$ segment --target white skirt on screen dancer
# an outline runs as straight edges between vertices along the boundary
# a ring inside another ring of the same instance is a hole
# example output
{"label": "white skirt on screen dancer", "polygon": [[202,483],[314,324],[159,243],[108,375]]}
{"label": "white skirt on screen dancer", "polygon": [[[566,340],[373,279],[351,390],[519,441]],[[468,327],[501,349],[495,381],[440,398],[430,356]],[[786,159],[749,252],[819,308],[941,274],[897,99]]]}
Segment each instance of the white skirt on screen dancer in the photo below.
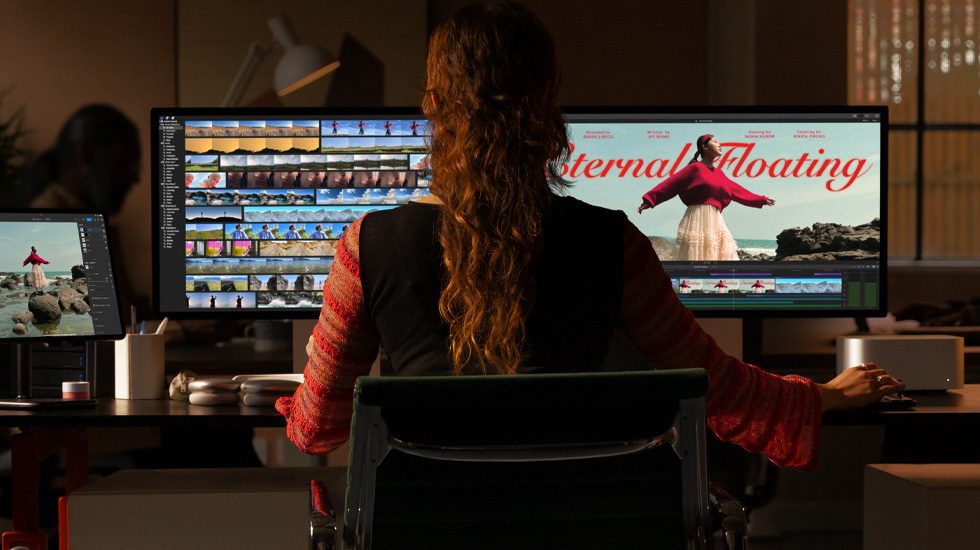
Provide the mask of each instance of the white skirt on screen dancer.
{"label": "white skirt on screen dancer", "polygon": [[48,286],[49,282],[46,278],[39,264],[34,264],[32,267],[32,272],[34,281],[34,285],[36,289],[42,289]]}
{"label": "white skirt on screen dancer", "polygon": [[712,205],[703,204],[688,206],[678,228],[676,243],[677,251],[676,260],[683,261],[738,261],[737,246],[734,239],[725,224],[719,209]]}

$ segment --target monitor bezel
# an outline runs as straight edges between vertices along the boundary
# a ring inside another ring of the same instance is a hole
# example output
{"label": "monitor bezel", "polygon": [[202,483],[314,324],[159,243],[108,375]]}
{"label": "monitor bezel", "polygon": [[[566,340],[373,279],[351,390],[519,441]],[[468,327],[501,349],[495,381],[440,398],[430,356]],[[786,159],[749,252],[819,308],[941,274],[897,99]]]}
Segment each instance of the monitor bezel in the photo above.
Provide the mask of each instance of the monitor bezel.
{"label": "monitor bezel", "polygon": [[[123,322],[122,304],[118,290],[118,270],[114,268],[116,264],[112,252],[111,237],[106,230],[107,250],[109,261],[109,266],[113,273],[112,291],[116,298],[118,318],[120,333],[83,335],[20,336],[14,337],[7,337],[0,334],[0,345],[26,344],[37,343],[65,343],[75,345],[90,341],[119,340],[126,336],[126,326]],[[109,220],[103,211],[92,209],[64,209],[42,208],[0,208],[0,216],[5,214],[72,215],[98,216],[102,217],[104,227],[108,230]]]}
{"label": "monitor bezel", "polygon": [[160,161],[158,123],[161,117],[204,117],[213,115],[224,117],[266,115],[280,117],[314,117],[320,119],[335,117],[372,116],[416,116],[420,119],[424,118],[419,107],[344,107],[340,108],[278,107],[263,108],[247,107],[226,108],[218,107],[162,107],[151,109],[150,116],[151,140],[151,212],[154,231],[152,241],[152,290],[154,315],[159,317],[166,316],[173,319],[203,319],[213,320],[248,319],[266,320],[275,319],[317,319],[322,308],[277,308],[266,311],[252,310],[244,312],[228,311],[214,311],[210,309],[169,311],[162,309],[160,297],[161,288],[159,276],[160,270],[160,242],[161,238],[160,197],[158,192],[160,184],[160,174],[157,168]]}
{"label": "monitor bezel", "polygon": [[[756,105],[700,106],[679,106],[569,106],[562,109],[568,115],[596,114],[601,115],[636,115],[681,114],[704,115],[708,118],[713,114],[829,114],[840,113],[849,114],[874,113],[880,116],[879,129],[881,167],[880,174],[880,192],[879,214],[880,226],[879,283],[879,299],[876,309],[822,309],[801,311],[797,310],[784,311],[778,310],[718,310],[688,309],[698,318],[760,319],[765,318],[856,318],[883,317],[888,314],[887,300],[888,230],[888,124],[888,105]],[[700,116],[691,117],[699,122],[711,123]]]}

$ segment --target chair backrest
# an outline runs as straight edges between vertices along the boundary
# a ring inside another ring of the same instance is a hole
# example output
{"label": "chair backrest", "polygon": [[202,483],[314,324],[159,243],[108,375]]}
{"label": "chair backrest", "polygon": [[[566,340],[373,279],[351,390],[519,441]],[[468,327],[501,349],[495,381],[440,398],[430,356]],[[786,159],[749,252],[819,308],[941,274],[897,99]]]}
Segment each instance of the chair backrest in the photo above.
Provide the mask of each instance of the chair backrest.
{"label": "chair backrest", "polygon": [[710,539],[704,443],[704,397],[708,378],[702,369],[607,373],[489,376],[359,378],[356,389],[343,543],[350,548],[646,548],[702,548]]}

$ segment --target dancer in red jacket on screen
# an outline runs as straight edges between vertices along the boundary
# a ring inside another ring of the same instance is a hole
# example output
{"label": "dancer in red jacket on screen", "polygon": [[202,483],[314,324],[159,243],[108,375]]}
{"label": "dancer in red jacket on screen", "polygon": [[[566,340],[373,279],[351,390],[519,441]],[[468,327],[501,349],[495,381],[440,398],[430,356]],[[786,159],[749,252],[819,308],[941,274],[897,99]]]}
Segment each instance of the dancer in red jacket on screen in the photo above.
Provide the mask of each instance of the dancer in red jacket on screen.
{"label": "dancer in red jacket on screen", "polygon": [[738,261],[737,246],[721,215],[722,211],[733,201],[743,205],[758,208],[775,205],[774,199],[752,193],[728,178],[720,168],[714,166],[714,161],[721,156],[721,148],[716,137],[707,133],[697,139],[695,155],[687,166],[665,180],[644,195],[638,213],[653,207],[679,195],[683,203],[688,207],[679,225],[676,242],[677,250],[676,260],[715,261]]}
{"label": "dancer in red jacket on screen", "polygon": [[32,272],[34,280],[34,287],[41,290],[49,284],[39,264],[46,264],[50,263],[37,255],[35,246],[31,246],[31,254],[24,260],[23,264],[25,267],[28,263],[32,264]]}

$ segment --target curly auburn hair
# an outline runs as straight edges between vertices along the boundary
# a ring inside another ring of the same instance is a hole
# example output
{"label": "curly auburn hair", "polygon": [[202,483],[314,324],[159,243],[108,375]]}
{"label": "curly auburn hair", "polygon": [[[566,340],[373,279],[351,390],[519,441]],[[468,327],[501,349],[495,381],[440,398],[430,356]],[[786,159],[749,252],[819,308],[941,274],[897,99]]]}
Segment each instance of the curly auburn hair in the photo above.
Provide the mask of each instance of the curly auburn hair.
{"label": "curly auburn hair", "polygon": [[541,248],[542,220],[555,193],[568,186],[557,169],[568,158],[569,146],[564,118],[557,102],[560,74],[553,38],[541,22],[524,7],[508,3],[464,8],[433,32],[429,44],[426,87],[422,107],[433,126],[430,148],[432,163],[432,193],[443,201],[438,231],[447,276],[439,301],[439,311],[449,328],[450,357],[455,374],[473,366],[485,372],[514,373],[520,361],[525,344],[525,322],[535,300],[535,261]]}

